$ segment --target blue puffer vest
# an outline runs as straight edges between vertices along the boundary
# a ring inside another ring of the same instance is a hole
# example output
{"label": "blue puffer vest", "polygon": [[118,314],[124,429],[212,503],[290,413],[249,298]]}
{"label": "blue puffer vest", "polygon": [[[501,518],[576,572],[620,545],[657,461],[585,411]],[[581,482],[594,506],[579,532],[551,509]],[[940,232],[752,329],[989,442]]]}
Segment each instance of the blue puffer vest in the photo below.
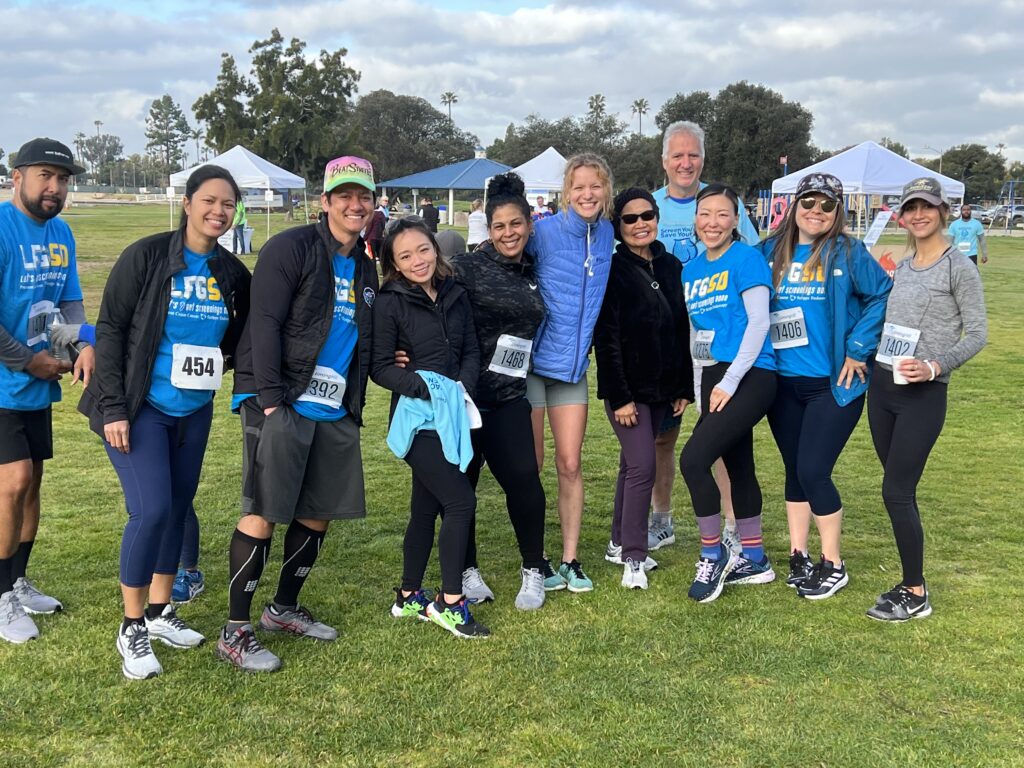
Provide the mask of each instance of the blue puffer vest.
{"label": "blue puffer vest", "polygon": [[613,229],[609,221],[602,218],[591,225],[571,209],[538,221],[528,249],[536,257],[536,272],[545,307],[545,317],[538,331],[533,353],[533,373],[574,384],[583,377],[589,365],[589,354],[593,332],[602,304],[609,274],[614,242]]}

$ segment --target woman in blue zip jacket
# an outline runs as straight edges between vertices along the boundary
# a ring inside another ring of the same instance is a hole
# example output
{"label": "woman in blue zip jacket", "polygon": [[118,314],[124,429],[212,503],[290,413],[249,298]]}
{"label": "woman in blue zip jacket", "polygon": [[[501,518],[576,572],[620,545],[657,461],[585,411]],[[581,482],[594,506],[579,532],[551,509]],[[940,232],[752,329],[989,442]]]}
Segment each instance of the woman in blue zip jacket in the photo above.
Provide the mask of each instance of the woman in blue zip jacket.
{"label": "woman in blue zip jacket", "polygon": [[[767,418],[785,465],[785,493],[791,555],[787,585],[796,588],[799,596],[814,600],[829,598],[848,583],[848,574],[840,552],[843,506],[832,478],[832,470],[862,414],[872,367],[870,361],[879,343],[891,281],[860,241],[844,234],[843,188],[839,179],[829,174],[815,173],[802,178],[778,234],[760,245],[771,266],[775,293],[770,304],[770,336],[778,365],[777,394]],[[821,559],[814,565],[808,553],[808,534],[812,515],[821,539]]]}
{"label": "woman in blue zip jacket", "polygon": [[593,584],[580,563],[577,550],[582,521],[584,490],[581,466],[582,445],[586,426],[589,394],[586,375],[593,332],[602,305],[610,269],[614,240],[609,218],[612,193],[611,173],[605,161],[593,153],[584,153],[571,157],[565,166],[560,214],[537,221],[529,249],[535,254],[539,287],[545,304],[545,316],[534,345],[532,371],[527,380],[527,396],[531,404],[534,439],[538,468],[543,468],[545,409],[551,426],[558,479],[558,507],[563,546],[561,564],[556,573],[546,561],[544,590],[592,591]]}

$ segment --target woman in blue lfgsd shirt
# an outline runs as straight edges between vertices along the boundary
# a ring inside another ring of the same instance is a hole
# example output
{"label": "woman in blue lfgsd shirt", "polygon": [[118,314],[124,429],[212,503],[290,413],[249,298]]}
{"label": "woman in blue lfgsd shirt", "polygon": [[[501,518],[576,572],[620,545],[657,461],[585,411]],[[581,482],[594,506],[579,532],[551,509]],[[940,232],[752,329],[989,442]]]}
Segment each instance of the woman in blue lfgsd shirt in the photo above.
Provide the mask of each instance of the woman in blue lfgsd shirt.
{"label": "woman in blue lfgsd shirt", "polygon": [[[733,189],[716,183],[703,189],[697,196],[696,231],[707,250],[684,266],[683,279],[686,304],[691,326],[690,341],[697,401],[701,404],[701,416],[680,456],[680,468],[690,493],[701,537],[701,552],[689,597],[703,603],[717,599],[725,584],[763,584],[774,580],[774,573],[763,548],[761,528],[762,498],[754,467],[753,430],[773,402],[776,388],[774,354],[767,334],[771,276],[761,252],[738,241],[739,200]],[[720,494],[711,471],[712,464],[721,456],[729,476],[742,553],[738,558],[721,543]]]}
{"label": "woman in blue lfgsd shirt", "polygon": [[128,247],[111,270],[104,292],[97,325],[97,374],[79,405],[95,431],[105,439],[104,446],[121,482],[129,515],[121,545],[120,576],[125,615],[116,640],[124,675],[132,680],[160,675],[162,668],[151,648],[152,638],[181,649],[198,646],[205,639],[178,618],[170,601],[182,540],[184,518],[196,492],[212,418],[214,396],[248,314],[249,271],[216,240],[230,228],[240,192],[229,172],[212,164],[196,170],[186,183],[181,224],[175,231],[145,238]]}
{"label": "woman in blue lfgsd shirt", "polygon": [[[862,413],[871,372],[870,359],[878,345],[891,281],[860,241],[844,234],[843,188],[839,179],[829,174],[815,173],[802,178],[778,234],[760,245],[772,268],[775,294],[771,302],[770,335],[778,366],[778,391],[767,417],[786,468],[786,506],[790,535],[790,566],[787,584],[796,588],[801,597],[824,600],[849,583],[839,547],[844,507],[830,475]],[[821,560],[814,566],[808,553],[808,533],[812,514],[821,539]]]}

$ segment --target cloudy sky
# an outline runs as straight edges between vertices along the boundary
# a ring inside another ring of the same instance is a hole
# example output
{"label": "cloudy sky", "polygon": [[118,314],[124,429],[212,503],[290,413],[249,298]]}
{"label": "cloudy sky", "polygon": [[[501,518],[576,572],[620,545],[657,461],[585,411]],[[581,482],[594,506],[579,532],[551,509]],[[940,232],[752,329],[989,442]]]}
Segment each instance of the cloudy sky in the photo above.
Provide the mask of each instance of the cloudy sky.
{"label": "cloudy sky", "polygon": [[459,127],[477,134],[485,146],[531,112],[550,119],[585,112],[589,95],[603,92],[610,111],[635,124],[629,104],[644,96],[653,107],[643,131],[652,134],[654,113],[673,94],[701,89],[713,92],[738,79],[763,84],[806,106],[814,116],[813,142],[829,150],[886,135],[904,143],[914,156],[930,156],[959,143],[977,142],[1024,161],[1024,0],[1004,0],[981,4],[957,2],[861,4],[790,0],[665,0],[491,0],[306,0],[302,2],[165,0],[161,2],[0,0],[4,45],[3,73],[0,77],[0,146],[11,152],[32,135],[51,135],[70,144],[76,131],[95,133],[94,120],[102,121],[102,131],[120,135],[128,153],[145,150],[144,123],[152,99],[169,92],[191,118],[191,103],[214,85],[222,52],[230,52],[247,71],[249,46],[278,26],[285,38],[300,37],[310,50],[348,48],[348,63],[361,72],[360,94],[381,88],[424,97],[440,108],[439,94],[450,89],[459,96],[452,113]]}

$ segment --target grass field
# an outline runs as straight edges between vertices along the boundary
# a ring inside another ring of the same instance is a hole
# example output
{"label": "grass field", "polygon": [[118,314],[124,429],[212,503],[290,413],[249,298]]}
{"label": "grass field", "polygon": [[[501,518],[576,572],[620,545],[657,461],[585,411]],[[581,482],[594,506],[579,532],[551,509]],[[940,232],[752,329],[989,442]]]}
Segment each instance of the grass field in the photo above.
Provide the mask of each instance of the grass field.
{"label": "grass field", "polygon": [[[852,581],[834,600],[802,602],[783,583],[729,589],[714,603],[700,606],[686,599],[698,545],[682,482],[676,486],[677,544],[660,552],[649,592],[628,592],[617,585],[622,571],[604,562],[618,446],[600,408],[592,408],[584,457],[587,496],[581,552],[598,589],[590,595],[555,593],[539,613],[518,613],[511,604],[519,585],[517,551],[500,494],[488,475],[481,485],[479,523],[481,564],[499,600],[476,613],[494,632],[488,642],[460,642],[430,624],[393,621],[387,610],[400,570],[410,473],[385,447],[386,394],[371,388],[363,444],[369,516],[333,526],[303,600],[343,634],[333,646],[271,636],[266,644],[285,660],[284,670],[271,676],[246,676],[215,660],[209,644],[192,652],[156,649],[166,672],[159,679],[130,683],[122,678],[114,640],[121,614],[117,580],[118,547],[125,516],[119,485],[96,437],[75,410],[77,390],[55,408],[56,458],[47,464],[41,531],[29,571],[39,585],[65,601],[64,614],[38,618],[42,639],[21,647],[0,644],[0,765],[7,766],[305,766],[1001,766],[1024,765],[1023,589],[1020,584],[1022,462],[1024,239],[991,243],[992,261],[983,269],[990,319],[990,346],[953,378],[947,424],[919,490],[927,537],[926,566],[935,614],[925,621],[893,626],[869,621],[863,612],[899,578],[899,564],[880,494],[881,472],[863,419],[836,471],[847,511],[844,550]],[[212,639],[226,615],[226,548],[239,508],[240,427],[221,396],[196,505],[203,525],[202,556],[208,591],[181,615]],[[76,234],[90,318],[112,260],[133,239],[167,226],[167,209],[75,209],[66,216]],[[787,544],[780,461],[764,423],[757,428],[757,456],[765,497],[765,540],[777,569],[784,570]],[[548,551],[561,554],[551,461],[543,472],[549,500]],[[270,599],[280,557],[279,539],[257,602]],[[433,562],[426,583],[440,580]]]}

